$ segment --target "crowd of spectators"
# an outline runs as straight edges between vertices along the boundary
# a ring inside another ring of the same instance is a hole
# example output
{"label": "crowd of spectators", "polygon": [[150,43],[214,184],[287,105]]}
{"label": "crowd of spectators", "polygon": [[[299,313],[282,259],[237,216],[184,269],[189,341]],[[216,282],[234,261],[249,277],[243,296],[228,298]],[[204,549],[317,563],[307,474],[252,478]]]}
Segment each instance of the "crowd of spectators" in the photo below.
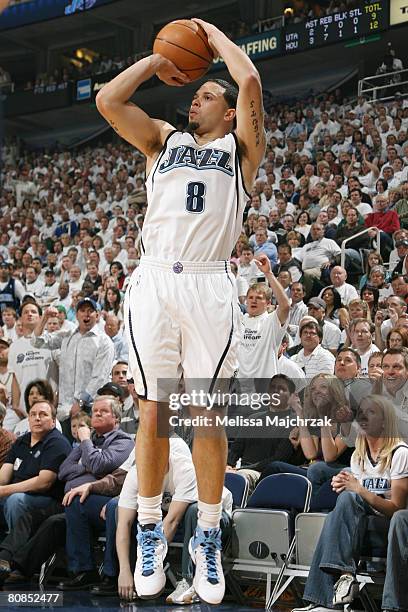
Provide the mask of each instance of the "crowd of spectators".
{"label": "crowd of spectators", "polygon": [[[0,576],[14,582],[35,573],[55,542],[63,543],[68,525],[67,552],[71,576],[60,588],[92,588],[97,593],[114,591],[128,598],[133,594],[127,538],[136,515],[133,449],[138,420],[138,406],[127,365],[129,349],[124,331],[123,296],[141,257],[141,233],[147,206],[144,156],[122,141],[71,151],[28,151],[11,141],[4,146],[0,198],[0,413],[2,421],[0,432],[0,505],[9,534],[0,547]],[[349,463],[358,436],[350,422],[364,396],[380,394],[399,418],[402,437],[408,415],[408,103],[400,98],[385,105],[360,98],[352,105],[343,102],[340,94],[270,107],[264,119],[268,146],[245,211],[243,229],[231,258],[242,315],[242,335],[237,382],[244,386],[253,379],[273,380],[269,389],[281,395],[280,414],[319,414],[330,409],[336,420],[336,430],[297,428],[269,440],[235,439],[230,444],[227,470],[244,472],[253,488],[260,479],[277,472],[293,471],[306,475],[313,483],[313,500],[318,505],[325,485]],[[179,502],[167,513],[167,532],[170,539],[187,508],[196,500],[195,483],[185,475],[180,482],[169,476],[168,485]],[[90,534],[93,528],[111,534],[103,580],[96,574]],[[177,437],[169,471],[179,455],[190,457],[186,443]],[[124,485],[119,500],[118,533],[115,552],[116,503],[109,505]],[[192,596],[187,561],[183,570],[182,587]],[[28,458],[37,444],[45,448],[36,464]],[[226,524],[231,509],[225,495]],[[342,241],[348,240],[342,262]]]}

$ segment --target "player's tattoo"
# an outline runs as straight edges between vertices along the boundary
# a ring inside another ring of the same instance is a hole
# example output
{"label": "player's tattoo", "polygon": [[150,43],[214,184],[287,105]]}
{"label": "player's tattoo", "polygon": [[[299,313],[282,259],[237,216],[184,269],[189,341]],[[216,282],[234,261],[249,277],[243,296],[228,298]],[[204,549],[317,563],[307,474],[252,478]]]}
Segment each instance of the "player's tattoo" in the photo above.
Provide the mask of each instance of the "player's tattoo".
{"label": "player's tattoo", "polygon": [[115,124],[112,120],[109,120],[109,122],[112,128],[119,134],[120,134],[119,130]]}
{"label": "player's tattoo", "polygon": [[261,141],[260,130],[258,116],[255,106],[255,101],[251,100],[250,104],[252,125],[255,136],[255,142],[256,146],[259,146]]}

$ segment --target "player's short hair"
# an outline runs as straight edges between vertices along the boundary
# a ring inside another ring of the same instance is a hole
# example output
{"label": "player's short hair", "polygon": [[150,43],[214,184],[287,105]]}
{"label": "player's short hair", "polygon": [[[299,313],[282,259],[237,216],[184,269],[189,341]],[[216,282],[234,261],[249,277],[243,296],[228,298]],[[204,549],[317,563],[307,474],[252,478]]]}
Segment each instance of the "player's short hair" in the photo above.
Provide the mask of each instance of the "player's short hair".
{"label": "player's short hair", "polygon": [[238,96],[238,88],[234,85],[227,81],[223,79],[219,79],[215,78],[216,79],[208,79],[207,82],[213,82],[223,87],[224,91],[223,95],[226,102],[227,102],[228,108],[236,108]]}

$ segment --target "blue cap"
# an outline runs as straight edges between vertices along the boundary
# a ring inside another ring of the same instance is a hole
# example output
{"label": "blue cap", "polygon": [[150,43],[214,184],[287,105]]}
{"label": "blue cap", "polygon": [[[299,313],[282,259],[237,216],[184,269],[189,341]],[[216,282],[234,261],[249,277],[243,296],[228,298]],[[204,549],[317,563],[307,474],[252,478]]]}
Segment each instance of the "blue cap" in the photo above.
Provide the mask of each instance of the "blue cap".
{"label": "blue cap", "polygon": [[78,302],[76,309],[78,311],[82,306],[87,305],[91,306],[95,311],[99,311],[98,305],[96,301],[91,298],[87,297],[82,299]]}

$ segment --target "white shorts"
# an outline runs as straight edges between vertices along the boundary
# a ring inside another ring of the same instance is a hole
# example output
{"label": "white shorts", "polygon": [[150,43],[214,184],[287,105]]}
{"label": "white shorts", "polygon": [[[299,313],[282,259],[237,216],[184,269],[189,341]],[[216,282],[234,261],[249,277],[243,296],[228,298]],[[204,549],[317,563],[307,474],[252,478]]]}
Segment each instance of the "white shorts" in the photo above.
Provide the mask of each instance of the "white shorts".
{"label": "white shorts", "polygon": [[179,381],[183,375],[187,391],[188,381],[207,380],[210,388],[218,379],[229,379],[236,373],[238,362],[237,357],[239,341],[239,308],[234,277],[227,262],[177,262],[172,264],[143,256],[138,268],[134,271],[125,296],[125,323],[129,349],[129,366],[134,382],[136,391],[140,398],[155,401],[167,401],[169,392],[179,391]]}

